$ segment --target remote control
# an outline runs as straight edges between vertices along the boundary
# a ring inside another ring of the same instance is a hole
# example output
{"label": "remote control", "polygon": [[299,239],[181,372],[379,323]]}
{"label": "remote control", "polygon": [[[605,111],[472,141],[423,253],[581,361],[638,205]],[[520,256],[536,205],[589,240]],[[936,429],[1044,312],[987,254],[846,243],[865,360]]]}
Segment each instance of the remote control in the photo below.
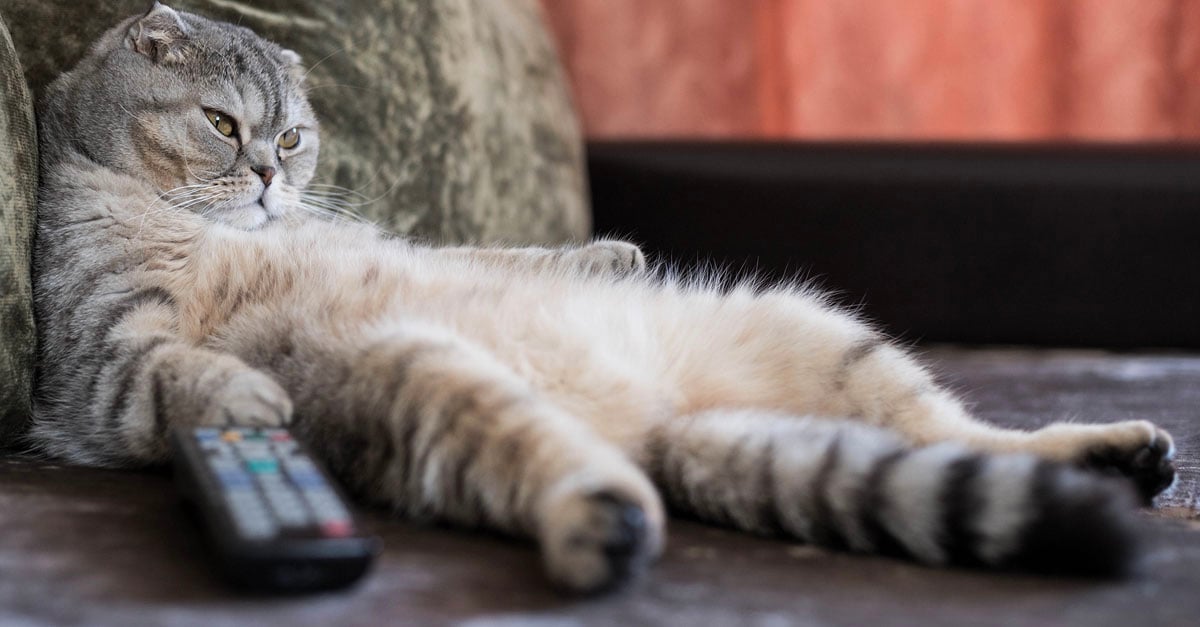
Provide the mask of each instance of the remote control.
{"label": "remote control", "polygon": [[337,488],[286,429],[192,427],[175,429],[172,435],[175,472],[183,499],[196,511],[216,560],[227,579],[240,587],[270,592],[294,592],[336,588],[350,585],[366,572],[379,548],[378,539],[360,534]]}

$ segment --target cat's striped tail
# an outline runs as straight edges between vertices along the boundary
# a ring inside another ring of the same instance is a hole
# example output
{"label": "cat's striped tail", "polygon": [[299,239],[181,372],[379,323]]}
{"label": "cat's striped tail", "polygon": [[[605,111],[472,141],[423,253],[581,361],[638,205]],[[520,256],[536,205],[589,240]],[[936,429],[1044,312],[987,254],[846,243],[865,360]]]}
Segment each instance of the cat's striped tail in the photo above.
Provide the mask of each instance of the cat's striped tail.
{"label": "cat's striped tail", "polygon": [[654,433],[645,463],[673,508],[701,518],[764,534],[791,536],[827,547],[904,556],[929,564],[955,564],[1084,575],[1115,576],[1127,571],[1135,554],[1136,528],[1132,493],[1122,483],[1027,455],[984,455],[952,443],[910,448],[889,432],[851,423],[800,418],[753,412],[710,412],[676,420]]}

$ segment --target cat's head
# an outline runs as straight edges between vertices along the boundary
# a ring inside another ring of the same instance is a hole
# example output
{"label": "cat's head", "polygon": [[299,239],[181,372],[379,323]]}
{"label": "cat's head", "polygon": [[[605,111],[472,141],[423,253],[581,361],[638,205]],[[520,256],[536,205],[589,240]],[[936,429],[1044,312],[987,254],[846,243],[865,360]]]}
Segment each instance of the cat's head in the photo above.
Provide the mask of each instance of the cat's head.
{"label": "cat's head", "polygon": [[157,2],[146,14],[132,17],[105,34],[76,68],[48,92],[49,126],[55,138],[102,165],[149,182],[175,206],[236,227],[255,228],[294,209],[296,197],[313,177],[319,146],[317,121],[305,95],[304,72],[297,54],[261,38],[248,29],[184,13]]}

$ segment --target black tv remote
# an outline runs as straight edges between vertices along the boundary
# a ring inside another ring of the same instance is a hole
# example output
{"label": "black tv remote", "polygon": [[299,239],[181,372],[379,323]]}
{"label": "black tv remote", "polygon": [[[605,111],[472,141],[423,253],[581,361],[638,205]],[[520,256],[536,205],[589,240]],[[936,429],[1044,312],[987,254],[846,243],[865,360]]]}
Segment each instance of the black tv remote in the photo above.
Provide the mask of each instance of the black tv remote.
{"label": "black tv remote", "polygon": [[220,569],[230,582],[242,588],[265,592],[300,592],[345,587],[360,578],[368,569],[379,549],[378,539],[360,533],[339,491],[298,441],[285,429],[192,427],[175,429],[172,434],[175,473],[182,496],[197,514]]}

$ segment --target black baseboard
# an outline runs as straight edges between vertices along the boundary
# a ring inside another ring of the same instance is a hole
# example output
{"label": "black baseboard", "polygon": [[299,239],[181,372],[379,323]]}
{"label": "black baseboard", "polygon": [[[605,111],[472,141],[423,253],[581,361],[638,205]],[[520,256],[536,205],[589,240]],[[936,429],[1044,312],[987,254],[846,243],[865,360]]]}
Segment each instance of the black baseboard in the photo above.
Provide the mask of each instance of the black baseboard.
{"label": "black baseboard", "polygon": [[589,168],[597,233],[625,235],[645,245],[651,254],[683,264],[716,263],[741,275],[756,274],[776,279],[803,276],[838,294],[842,304],[857,305],[892,332],[910,340],[1122,347],[1200,347],[1200,146],[1082,146],[603,142],[589,144]]}

